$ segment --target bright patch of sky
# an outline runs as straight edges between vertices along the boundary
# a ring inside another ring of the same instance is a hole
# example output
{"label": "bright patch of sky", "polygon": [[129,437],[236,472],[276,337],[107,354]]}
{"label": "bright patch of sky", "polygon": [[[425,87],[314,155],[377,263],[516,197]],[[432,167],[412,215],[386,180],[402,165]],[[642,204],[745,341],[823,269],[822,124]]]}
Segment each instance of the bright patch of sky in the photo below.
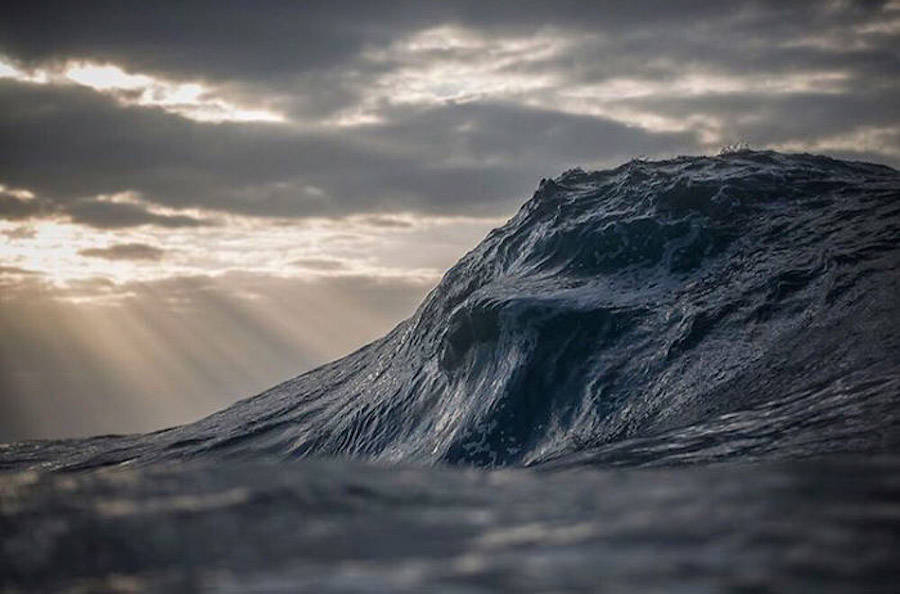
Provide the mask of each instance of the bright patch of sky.
{"label": "bright patch of sky", "polygon": [[73,61],[57,68],[44,68],[27,71],[18,68],[10,62],[0,61],[0,78],[11,78],[18,81],[39,84],[77,84],[114,97],[121,105],[159,108],[171,113],[200,122],[285,122],[284,116],[273,111],[238,105],[216,94],[215,90],[199,82],[176,82],[144,74],[128,73],[117,65],[78,61]]}
{"label": "bright patch of sky", "polygon": [[669,77],[612,75],[595,82],[582,82],[565,66],[567,53],[587,44],[601,54],[607,45],[603,36],[544,28],[534,34],[519,36],[501,36],[450,26],[441,26],[420,31],[389,46],[365,51],[362,58],[385,69],[373,82],[360,103],[339,113],[331,122],[344,126],[377,124],[385,121],[383,110],[400,105],[436,106],[481,101],[496,101],[573,114],[606,118],[653,132],[697,131],[704,145],[712,146],[727,140],[721,132],[725,123],[704,113],[689,117],[676,117],[634,108],[629,101],[649,97],[687,98],[749,94],[772,96],[810,93],[825,94],[844,94],[852,82],[850,74],[840,70],[826,69],[778,73],[742,73],[717,71],[699,65],[679,64],[658,56],[655,64],[671,73]]}
{"label": "bright patch of sky", "polygon": [[4,235],[3,260],[7,275],[37,274],[52,287],[67,289],[87,279],[102,278],[119,285],[137,281],[150,282],[175,277],[224,274],[234,270],[285,278],[314,278],[348,276],[408,280],[433,285],[460,254],[480,240],[490,229],[503,223],[501,218],[420,216],[412,214],[359,215],[337,218],[273,219],[209,213],[198,209],[176,210],[148,204],[132,191],[113,195],[96,197],[101,202],[140,204],[155,214],[174,214],[214,218],[217,224],[199,227],[165,229],[149,226],[110,230],[89,228],[60,218],[40,219],[24,224],[14,221],[0,221],[0,234]]}

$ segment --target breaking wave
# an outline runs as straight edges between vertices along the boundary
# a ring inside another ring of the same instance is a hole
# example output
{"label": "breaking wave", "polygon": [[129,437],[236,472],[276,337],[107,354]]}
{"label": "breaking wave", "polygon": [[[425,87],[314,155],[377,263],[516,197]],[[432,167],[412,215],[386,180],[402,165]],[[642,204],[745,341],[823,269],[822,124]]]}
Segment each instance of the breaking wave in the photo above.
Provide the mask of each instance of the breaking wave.
{"label": "breaking wave", "polygon": [[519,212],[451,268],[413,316],[383,338],[346,357],[295,378],[195,423],[147,435],[13,445],[0,452],[4,467],[84,468],[117,463],[199,459],[288,458],[336,456],[375,461],[490,466],[533,465],[635,465],[892,450],[900,443],[900,175],[889,167],[816,156],[745,151],[717,157],[683,157],[661,162],[634,161],[605,172],[570,171],[544,182]]}

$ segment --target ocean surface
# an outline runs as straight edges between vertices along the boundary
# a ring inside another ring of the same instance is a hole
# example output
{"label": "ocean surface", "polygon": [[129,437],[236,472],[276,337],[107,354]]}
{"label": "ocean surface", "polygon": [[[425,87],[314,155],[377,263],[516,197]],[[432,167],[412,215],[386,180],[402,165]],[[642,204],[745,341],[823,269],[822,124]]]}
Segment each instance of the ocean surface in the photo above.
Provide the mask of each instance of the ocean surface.
{"label": "ocean surface", "polygon": [[894,592],[900,573],[900,173],[888,167],[805,154],[741,151],[714,157],[685,157],[655,162],[636,160],[606,172],[571,171],[543,183],[516,215],[458,262],[412,316],[379,341],[193,424],[149,434],[0,445],[0,587],[7,591],[426,592],[701,592]]}

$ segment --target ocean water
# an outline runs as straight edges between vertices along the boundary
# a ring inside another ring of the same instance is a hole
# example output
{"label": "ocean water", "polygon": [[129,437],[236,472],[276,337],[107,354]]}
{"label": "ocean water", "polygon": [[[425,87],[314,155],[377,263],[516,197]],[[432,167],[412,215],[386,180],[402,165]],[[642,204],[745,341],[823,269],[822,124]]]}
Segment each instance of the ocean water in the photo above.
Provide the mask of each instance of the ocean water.
{"label": "ocean water", "polygon": [[457,592],[594,591],[872,592],[896,591],[900,500],[900,173],[888,167],[805,155],[744,151],[717,157],[684,157],[660,162],[634,161],[607,172],[571,171],[542,185],[516,215],[458,262],[412,316],[379,341],[195,423],[145,435],[0,445],[0,586],[9,591]]}
{"label": "ocean water", "polygon": [[1,496],[3,552],[0,570],[7,591],[70,592],[131,591],[302,592],[895,592],[900,573],[897,555],[900,533],[900,456],[855,456],[800,460],[648,469],[485,470],[371,465],[338,460],[274,461],[253,463],[161,465],[73,473],[23,473],[4,477]]}

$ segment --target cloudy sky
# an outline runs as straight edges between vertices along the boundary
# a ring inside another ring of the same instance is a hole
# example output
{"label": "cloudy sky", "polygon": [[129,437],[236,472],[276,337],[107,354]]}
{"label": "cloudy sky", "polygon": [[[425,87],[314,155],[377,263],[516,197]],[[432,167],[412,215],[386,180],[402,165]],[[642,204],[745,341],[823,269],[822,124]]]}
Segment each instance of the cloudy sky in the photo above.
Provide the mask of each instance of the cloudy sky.
{"label": "cloudy sky", "polygon": [[219,2],[21,2],[5,7],[0,24],[0,440],[152,430],[197,418],[364,344],[406,317],[447,268],[527,199],[539,181],[571,167],[612,167],[637,156],[656,157],[716,152],[725,144],[743,140],[755,148],[818,152],[900,166],[900,2],[529,2]]}

